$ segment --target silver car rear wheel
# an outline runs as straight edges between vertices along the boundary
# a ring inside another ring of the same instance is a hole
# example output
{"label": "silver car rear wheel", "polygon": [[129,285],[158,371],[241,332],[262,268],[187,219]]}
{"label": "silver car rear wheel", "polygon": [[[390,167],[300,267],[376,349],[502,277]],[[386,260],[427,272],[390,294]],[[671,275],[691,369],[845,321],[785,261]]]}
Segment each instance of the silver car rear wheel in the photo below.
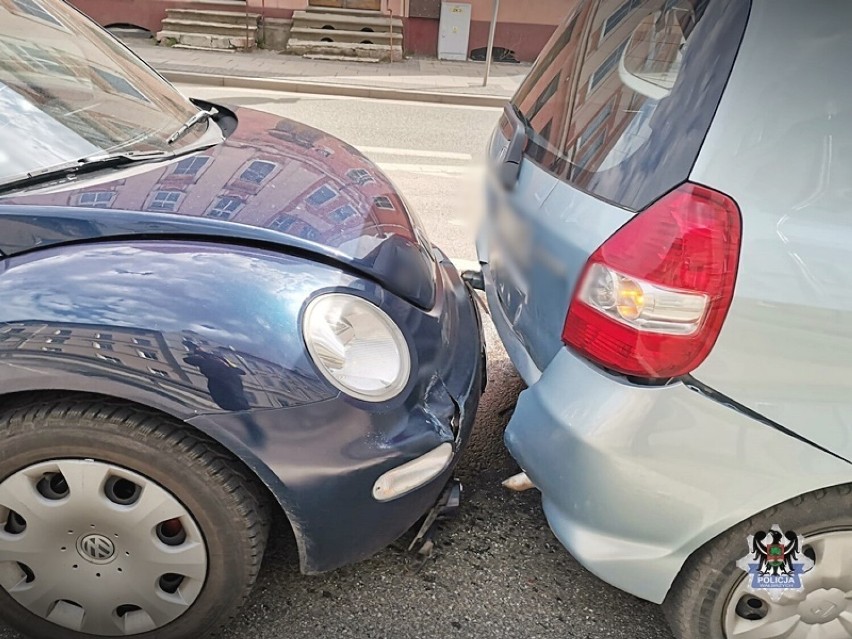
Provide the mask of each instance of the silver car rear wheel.
{"label": "silver car rear wheel", "polygon": [[171,623],[185,613],[202,591],[207,573],[207,547],[195,520],[174,495],[140,474],[118,466],[90,460],[58,459],[32,465],[19,471],[0,482],[0,522],[7,522],[0,532],[0,584],[22,607],[50,622],[74,631],[102,636],[122,636],[151,631]]}
{"label": "silver car rear wheel", "polygon": [[748,589],[749,579],[744,577],[734,589],[728,602],[724,619],[725,634],[728,639],[848,639],[852,634],[852,531],[844,530],[812,535],[805,538],[804,552],[814,560],[814,566],[802,576],[803,591],[786,591],[777,602]]}
{"label": "silver car rear wheel", "polygon": [[[675,637],[682,639],[847,639],[852,636],[852,513],[852,484],[843,484],[800,495],[762,511],[713,538],[693,553],[682,567],[662,605]],[[801,553],[813,561],[813,568],[805,561],[807,571],[802,577],[804,593],[788,593],[776,601],[759,591],[755,594],[747,591],[748,577],[740,561],[751,550],[749,536],[772,529],[777,524],[784,531],[793,531],[803,538]]]}

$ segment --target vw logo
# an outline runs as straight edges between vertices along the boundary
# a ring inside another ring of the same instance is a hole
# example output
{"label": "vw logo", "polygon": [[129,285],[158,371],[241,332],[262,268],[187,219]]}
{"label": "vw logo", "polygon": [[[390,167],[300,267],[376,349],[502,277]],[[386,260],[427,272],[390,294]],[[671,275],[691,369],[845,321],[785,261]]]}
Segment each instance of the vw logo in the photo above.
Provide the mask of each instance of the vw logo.
{"label": "vw logo", "polygon": [[109,562],[115,557],[115,545],[108,537],[98,534],[91,534],[81,538],[78,542],[78,551],[83,558],[93,563],[100,564],[104,564]]}
{"label": "vw logo", "polygon": [[812,614],[817,618],[823,620],[835,619],[837,615],[835,614],[839,606],[831,602],[825,602],[811,609]]}

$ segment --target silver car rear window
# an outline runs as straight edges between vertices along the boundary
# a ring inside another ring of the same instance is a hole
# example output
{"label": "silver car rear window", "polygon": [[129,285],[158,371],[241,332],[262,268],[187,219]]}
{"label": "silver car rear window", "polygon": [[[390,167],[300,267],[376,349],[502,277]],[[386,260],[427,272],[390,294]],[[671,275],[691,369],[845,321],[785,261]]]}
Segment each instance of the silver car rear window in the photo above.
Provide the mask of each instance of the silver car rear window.
{"label": "silver car rear window", "polygon": [[688,178],[719,103],[747,23],[750,1],[742,0],[584,0],[556,32],[512,102],[528,128],[527,157],[555,175],[596,196],[631,210],[640,210]]}

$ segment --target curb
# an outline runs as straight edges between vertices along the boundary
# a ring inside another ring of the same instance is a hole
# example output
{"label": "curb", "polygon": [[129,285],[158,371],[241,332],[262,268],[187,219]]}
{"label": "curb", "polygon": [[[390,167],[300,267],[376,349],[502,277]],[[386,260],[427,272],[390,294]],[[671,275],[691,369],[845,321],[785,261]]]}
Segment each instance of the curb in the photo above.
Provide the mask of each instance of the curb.
{"label": "curb", "polygon": [[247,77],[177,71],[158,69],[159,73],[172,83],[202,84],[213,86],[266,90],[379,99],[410,101],[467,106],[502,108],[509,99],[508,97],[459,93],[441,93],[389,88],[382,88],[287,79]]}

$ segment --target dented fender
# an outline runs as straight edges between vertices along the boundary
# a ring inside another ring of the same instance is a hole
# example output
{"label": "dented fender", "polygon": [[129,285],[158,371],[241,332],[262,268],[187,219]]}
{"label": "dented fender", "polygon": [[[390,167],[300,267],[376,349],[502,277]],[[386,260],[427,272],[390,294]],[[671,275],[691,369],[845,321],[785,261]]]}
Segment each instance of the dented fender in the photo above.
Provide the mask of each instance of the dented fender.
{"label": "dented fender", "polygon": [[[102,242],[47,248],[0,260],[0,386],[4,394],[26,391],[81,391],[124,399],[165,412],[210,435],[243,461],[270,490],[293,524],[305,572],[321,572],[370,555],[398,537],[432,505],[445,485],[470,430],[480,394],[483,350],[476,308],[455,270],[447,261],[436,266],[436,304],[426,311],[342,267],[273,251],[201,241],[142,240],[127,242]],[[359,295],[381,307],[400,327],[411,350],[413,374],[403,393],[388,402],[371,404],[342,395],[318,373],[303,343],[300,326],[302,309],[313,296],[332,291]],[[372,485],[383,472],[426,453],[445,441],[455,443],[454,463],[436,480],[394,501],[380,504],[372,498]]]}

